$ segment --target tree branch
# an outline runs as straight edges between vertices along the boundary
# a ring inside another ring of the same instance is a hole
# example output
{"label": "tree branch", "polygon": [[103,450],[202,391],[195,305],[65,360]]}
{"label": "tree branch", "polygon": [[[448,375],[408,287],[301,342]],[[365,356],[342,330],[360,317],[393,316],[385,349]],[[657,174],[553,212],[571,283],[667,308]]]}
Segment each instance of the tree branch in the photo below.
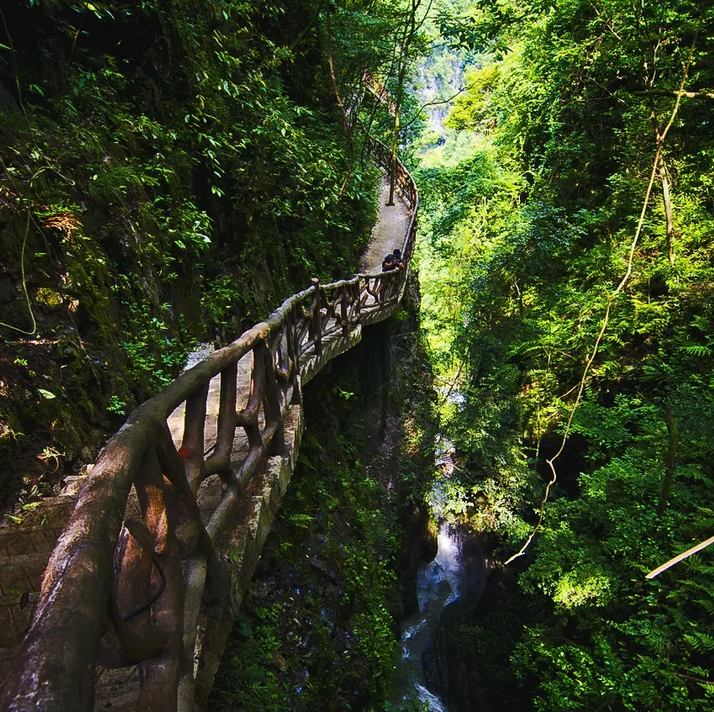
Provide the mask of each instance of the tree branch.
{"label": "tree branch", "polygon": [[349,123],[347,113],[340,94],[335,71],[333,58],[332,45],[331,14],[330,8],[328,5],[327,18],[327,38],[328,60],[330,74],[333,86],[334,93],[341,113],[344,127],[347,128]]}
{"label": "tree branch", "polygon": [[328,0],[323,0],[323,2],[319,5],[310,21],[297,38],[290,46],[290,52],[294,51],[298,44],[300,44],[305,37],[315,24],[318,19],[320,14],[326,5]]}
{"label": "tree branch", "polygon": [[468,86],[461,89],[447,99],[436,101],[428,102],[424,104],[417,110],[412,118],[401,127],[403,130],[407,128],[418,119],[422,112],[426,107],[447,104],[453,101],[458,96],[471,88],[471,86]]}
{"label": "tree branch", "polygon": [[645,90],[630,92],[634,95],[641,96],[653,96],[674,97],[679,98],[683,97],[690,98],[704,98],[714,100],[714,92],[704,90],[698,91],[672,90]]}
{"label": "tree branch", "polygon": [[675,676],[685,680],[710,687],[714,687],[714,682],[697,677],[681,673],[673,672]]}
{"label": "tree branch", "polygon": [[708,539],[702,542],[674,557],[665,563],[648,573],[645,578],[650,580],[653,579],[661,573],[678,563],[695,554],[714,543],[714,535]]}

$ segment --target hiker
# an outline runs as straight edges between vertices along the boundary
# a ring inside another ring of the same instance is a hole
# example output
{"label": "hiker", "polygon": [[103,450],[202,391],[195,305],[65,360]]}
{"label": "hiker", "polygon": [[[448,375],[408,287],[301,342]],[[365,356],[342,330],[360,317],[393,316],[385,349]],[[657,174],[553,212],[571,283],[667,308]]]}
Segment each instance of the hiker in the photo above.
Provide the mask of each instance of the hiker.
{"label": "hiker", "polygon": [[399,270],[404,268],[404,264],[401,255],[401,251],[398,247],[393,250],[394,263],[395,263],[394,269]]}
{"label": "hiker", "polygon": [[395,270],[397,266],[397,262],[393,253],[386,255],[382,263],[382,271],[386,272]]}

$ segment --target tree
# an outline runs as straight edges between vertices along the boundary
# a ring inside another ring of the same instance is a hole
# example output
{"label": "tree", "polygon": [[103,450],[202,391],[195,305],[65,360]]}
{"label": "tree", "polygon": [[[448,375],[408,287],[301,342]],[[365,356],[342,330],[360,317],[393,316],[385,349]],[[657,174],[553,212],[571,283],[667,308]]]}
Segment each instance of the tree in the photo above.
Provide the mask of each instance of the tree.
{"label": "tree", "polygon": [[[505,650],[534,709],[708,709],[712,692],[710,676],[713,633],[708,614],[714,573],[704,553],[679,564],[650,585],[643,577],[649,569],[711,535],[712,516],[707,494],[714,482],[707,431],[714,427],[714,384],[711,380],[714,281],[706,236],[714,225],[708,175],[714,166],[714,142],[702,127],[714,119],[709,93],[712,85],[712,8],[686,2],[633,4],[618,0],[559,0],[549,3],[496,0],[441,14],[441,25],[455,44],[480,50],[467,92],[457,99],[452,125],[474,132],[474,154],[456,168],[430,169],[420,174],[430,236],[428,249],[456,255],[457,268],[438,282],[453,285],[454,349],[464,361],[464,400],[449,424],[460,456],[453,508],[475,525],[500,534],[499,557],[505,562],[541,524],[525,553],[504,576],[514,588],[481,624],[483,635],[502,636],[502,620],[518,618],[507,632],[514,643]],[[548,500],[542,497],[552,461],[567,430],[569,435]],[[516,176],[510,181],[488,181],[487,161],[493,174]],[[423,260],[421,274],[428,284],[430,261]],[[489,699],[495,709],[505,709],[496,695]],[[514,600],[529,613],[513,614]]]}
{"label": "tree", "polygon": [[408,4],[401,18],[401,26],[397,32],[397,41],[395,47],[396,80],[394,118],[391,147],[392,148],[390,182],[388,205],[394,205],[394,199],[397,164],[397,152],[400,140],[400,123],[401,111],[404,100],[405,82],[408,72],[416,58],[424,50],[420,45],[420,37],[419,33],[429,15],[433,0],[428,0],[428,4],[423,8],[423,0],[407,0]]}

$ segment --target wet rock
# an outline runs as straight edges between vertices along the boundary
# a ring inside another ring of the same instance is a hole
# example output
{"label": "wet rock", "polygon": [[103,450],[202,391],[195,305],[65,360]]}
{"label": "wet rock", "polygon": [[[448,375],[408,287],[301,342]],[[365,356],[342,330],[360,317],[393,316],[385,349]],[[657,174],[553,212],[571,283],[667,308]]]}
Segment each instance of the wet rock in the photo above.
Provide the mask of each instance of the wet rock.
{"label": "wet rock", "polygon": [[477,666],[475,657],[469,651],[469,641],[465,639],[463,628],[468,622],[468,606],[459,599],[446,606],[440,615],[438,629],[432,644],[423,654],[424,673],[428,689],[439,697],[450,712],[488,712],[479,696],[482,686],[481,673]]}
{"label": "wet rock", "polygon": [[487,539],[481,535],[474,535],[457,527],[453,528],[444,523],[440,528],[439,545],[443,550],[439,552],[435,563],[441,562],[446,571],[435,571],[435,575],[449,580],[454,593],[440,612],[434,633],[422,656],[424,678],[429,691],[439,697],[449,712],[490,712],[483,698],[482,672],[478,664],[475,641],[469,627],[473,624],[477,606],[484,591],[490,571],[488,562],[490,547]]}
{"label": "wet rock", "polygon": [[405,533],[405,541],[399,576],[402,587],[403,597],[403,615],[407,616],[416,611],[418,607],[416,592],[416,585],[417,573],[420,563],[433,561],[438,551],[437,530],[426,507],[413,506],[402,512],[402,526]]}

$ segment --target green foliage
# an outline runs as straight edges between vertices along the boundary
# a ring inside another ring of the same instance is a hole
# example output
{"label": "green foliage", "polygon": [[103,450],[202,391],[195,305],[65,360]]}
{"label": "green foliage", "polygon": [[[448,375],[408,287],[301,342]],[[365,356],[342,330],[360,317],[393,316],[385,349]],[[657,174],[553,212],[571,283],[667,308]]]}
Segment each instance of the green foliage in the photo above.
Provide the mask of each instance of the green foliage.
{"label": "green foliage", "polygon": [[239,643],[231,642],[224,656],[224,674],[229,676],[237,692],[224,691],[221,696],[229,704],[233,702],[240,703],[241,708],[247,712],[282,712],[292,709],[285,690],[279,681],[281,654],[281,643],[271,624],[276,622],[279,611],[277,607],[258,609],[256,613],[258,620],[257,626],[242,615],[236,619],[235,626],[241,631],[243,638]]}
{"label": "green foliage", "polygon": [[[280,3],[227,0],[201,5],[190,1],[126,3],[116,0],[88,3],[65,0],[11,0],[4,6],[0,42],[0,139],[2,162],[0,261],[3,322],[30,332],[37,317],[37,344],[54,344],[53,358],[81,385],[68,390],[66,403],[78,429],[102,433],[179,372],[188,349],[198,340],[228,341],[272,311],[288,295],[306,287],[313,275],[327,282],[353,273],[375,216],[377,171],[363,151],[361,135],[349,136],[341,126],[327,67],[327,39],[323,4],[314,0],[286,0]],[[369,20],[362,1],[341,9],[333,30],[333,52],[345,98],[350,97],[366,66],[377,69],[388,60],[394,37],[383,33],[389,18]],[[5,422],[23,420],[31,430],[36,422],[18,388],[1,414]],[[70,452],[73,461],[82,448],[52,440],[45,441]],[[6,459],[17,464],[17,452],[12,445]],[[114,408],[108,398],[114,394],[125,405]],[[0,325],[9,340],[18,334]],[[110,403],[109,411],[94,404]]]}
{"label": "green foliage", "polygon": [[[229,705],[231,699],[240,700],[245,710],[322,709],[364,709],[371,704],[378,710],[386,697],[396,651],[393,610],[388,610],[395,595],[395,562],[399,544],[394,505],[384,488],[369,476],[361,459],[361,429],[354,420],[339,433],[312,420],[301,447],[299,462],[267,548],[276,547],[275,560],[257,574],[256,592],[266,584],[275,590],[271,597],[256,602],[237,623],[234,645],[226,653],[215,702]],[[308,415],[335,386],[326,386],[319,394],[308,397]],[[340,398],[332,401],[344,422],[347,414]]]}
{"label": "green foliage", "polygon": [[116,395],[112,395],[109,400],[109,404],[107,406],[107,411],[118,415],[123,416],[126,414],[125,409],[127,404],[123,401]]}
{"label": "green foliage", "polygon": [[[151,390],[155,391],[168,384],[184,363],[195,342],[179,331],[178,337],[171,337],[169,327],[165,319],[171,310],[168,304],[161,305],[161,312],[164,318],[152,315],[151,312],[130,301],[127,305],[130,340],[121,343],[128,357],[127,364],[128,374],[135,382],[148,385]],[[179,328],[183,320],[179,318]]]}
{"label": "green foliage", "polygon": [[[535,526],[550,468],[546,461],[558,453],[584,370],[602,327],[608,298],[624,276],[662,132],[675,108],[675,93],[686,74],[687,91],[667,136],[628,282],[612,303],[607,325],[570,425],[565,450],[553,463],[557,476],[539,531],[524,556],[506,572],[510,587],[502,603],[493,603],[478,631],[519,678],[523,709],[552,710],[615,709],[705,710],[712,707],[710,599],[698,591],[712,587],[708,552],[646,584],[646,572],[709,535],[711,516],[704,508],[714,477],[710,457],[714,391],[711,334],[713,328],[711,254],[702,241],[714,218],[708,186],[714,143],[702,130],[714,108],[705,95],[712,83],[711,8],[688,3],[631,5],[620,0],[512,3],[500,0],[443,10],[439,24],[452,44],[482,52],[467,75],[469,87],[459,98],[446,124],[469,137],[469,151],[458,161],[429,158],[420,174],[426,225],[418,259],[425,286],[424,321],[436,363],[447,383],[455,378],[458,397],[444,407],[447,435],[457,444],[457,471],[448,486],[446,509],[500,535],[498,554],[504,559],[519,548]],[[513,699],[487,693],[494,709],[512,709]],[[489,665],[492,653],[485,641],[477,650],[479,664]],[[504,620],[510,620],[510,643],[496,641]],[[666,225],[670,207],[674,229]]]}

